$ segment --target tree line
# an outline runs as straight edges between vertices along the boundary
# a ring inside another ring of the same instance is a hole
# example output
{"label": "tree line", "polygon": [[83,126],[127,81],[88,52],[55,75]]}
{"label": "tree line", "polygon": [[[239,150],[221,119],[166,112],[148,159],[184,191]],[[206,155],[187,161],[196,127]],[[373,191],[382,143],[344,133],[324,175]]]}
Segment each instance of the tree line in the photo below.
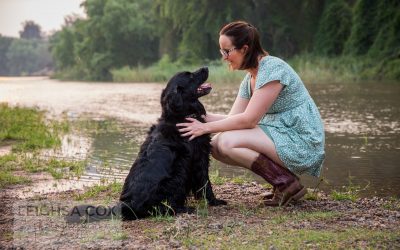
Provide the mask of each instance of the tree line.
{"label": "tree line", "polygon": [[112,76],[109,70],[127,67],[147,66],[156,62],[166,55],[173,61],[189,64],[198,64],[219,58],[218,43],[218,32],[223,25],[234,20],[245,20],[257,27],[260,32],[263,46],[270,54],[286,58],[305,53],[328,57],[353,56],[368,59],[377,74],[400,80],[400,0],[298,0],[285,1],[263,0],[244,0],[240,1],[224,0],[118,0],[114,1],[102,0],[86,0],[83,4],[88,18],[69,17],[61,30],[55,33],[50,39],[50,46],[56,70],[61,71],[71,70],[88,80],[110,80]]}
{"label": "tree line", "polygon": [[46,74],[53,66],[52,56],[49,50],[49,42],[42,34],[40,26],[32,21],[27,21],[22,24],[23,28],[20,32],[20,38],[7,37],[0,35],[0,75],[12,75],[16,76],[25,75]]}

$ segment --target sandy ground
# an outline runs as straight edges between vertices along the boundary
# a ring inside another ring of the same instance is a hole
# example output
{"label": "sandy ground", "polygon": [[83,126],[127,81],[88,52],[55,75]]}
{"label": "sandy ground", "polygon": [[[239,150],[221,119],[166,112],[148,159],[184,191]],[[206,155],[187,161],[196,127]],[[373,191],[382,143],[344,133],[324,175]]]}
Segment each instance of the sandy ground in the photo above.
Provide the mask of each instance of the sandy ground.
{"label": "sandy ground", "polygon": [[[282,209],[262,206],[261,196],[267,190],[257,183],[246,183],[242,184],[226,183],[222,185],[214,185],[214,190],[217,197],[228,201],[228,206],[208,207],[205,214],[181,214],[174,218],[153,218],[124,222],[117,219],[90,223],[66,224],[63,214],[75,204],[79,204],[73,199],[75,192],[65,192],[21,200],[10,197],[2,197],[0,209],[2,216],[0,223],[0,234],[4,236],[0,241],[0,246],[27,249],[190,249],[232,249],[232,245],[237,249],[351,249],[400,249],[400,228],[400,204],[398,200],[391,201],[379,198],[363,198],[353,202],[332,200],[322,192],[318,194],[318,200],[305,200]],[[103,206],[112,206],[118,199],[106,191],[101,193],[93,200],[85,201],[85,204],[95,204]],[[198,203],[190,199],[191,206],[196,207]],[[372,239],[367,235],[373,235]]]}

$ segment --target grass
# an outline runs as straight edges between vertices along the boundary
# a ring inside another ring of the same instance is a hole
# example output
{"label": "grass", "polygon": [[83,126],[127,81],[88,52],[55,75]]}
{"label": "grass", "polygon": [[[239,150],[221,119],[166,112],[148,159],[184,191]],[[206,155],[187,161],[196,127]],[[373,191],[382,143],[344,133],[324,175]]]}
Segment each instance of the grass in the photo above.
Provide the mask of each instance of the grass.
{"label": "grass", "polygon": [[305,200],[309,200],[316,201],[320,199],[319,194],[318,196],[318,192],[314,192],[314,191],[312,192],[307,192],[304,197]]}
{"label": "grass", "polygon": [[268,244],[280,249],[296,249],[300,247],[314,248],[316,247],[326,249],[340,249],[344,248],[348,249],[361,248],[379,248],[390,242],[394,242],[398,236],[395,232],[378,231],[370,229],[359,229],[351,228],[344,230],[324,230],[302,229],[295,229],[297,230],[290,229],[274,234],[269,240],[265,240],[263,244]]}
{"label": "grass", "polygon": [[[173,242],[174,246],[185,248],[220,249],[264,249],[268,248],[275,249],[359,249],[394,248],[398,246],[399,232],[395,229],[383,229],[379,230],[366,226],[349,223],[339,223],[348,215],[346,210],[341,211],[327,210],[318,207],[308,210],[258,207],[242,203],[237,204],[231,203],[226,207],[217,208],[209,211],[207,204],[202,201],[195,201],[191,199],[190,202],[196,202],[199,206],[206,205],[197,211],[197,216],[187,216],[175,217],[160,212],[147,219],[135,221],[130,224],[143,229],[138,235],[144,235],[146,242],[152,244]],[[95,198],[100,198],[105,194],[117,197],[118,193],[112,192],[120,189],[120,185],[108,184],[88,189],[86,197]],[[106,236],[102,235],[96,236],[101,239],[110,237],[114,240],[128,240],[133,237],[130,232],[126,233],[120,232]],[[394,198],[383,206],[393,209],[398,209],[398,199]],[[200,214],[202,210],[207,210],[204,216]]]}
{"label": "grass", "polygon": [[129,238],[128,234],[127,234],[123,232],[119,232],[117,233],[113,233],[112,235],[112,239],[117,241],[120,240],[125,240]]}
{"label": "grass", "polygon": [[122,183],[114,181],[114,182],[110,183],[106,185],[96,185],[91,187],[83,193],[79,193],[74,195],[74,199],[80,201],[94,198],[98,197],[101,193],[108,195],[106,196],[117,197],[121,193],[123,185]]}
{"label": "grass", "polygon": [[214,170],[209,172],[209,174],[210,180],[213,185],[222,185],[230,180],[229,179],[229,178],[221,176],[218,169],[216,169]]}
{"label": "grass", "polygon": [[0,104],[0,142],[9,141],[15,142],[13,146],[13,151],[31,151],[46,148],[53,148],[59,146],[61,142],[60,143],[59,135],[64,132],[68,131],[69,127],[68,123],[64,122],[50,121],[52,122],[46,122],[44,112],[40,111],[36,109],[19,107],[10,107],[6,104]]}
{"label": "grass", "polygon": [[[226,177],[220,175],[219,170],[220,169],[214,169],[209,172],[209,175],[212,185],[222,185],[228,182],[231,182],[235,184],[242,184],[249,183],[254,181],[249,173],[250,172],[246,172],[242,175],[235,176],[230,178]],[[268,188],[272,188],[272,186],[271,185],[267,183],[268,184],[263,184],[263,187]]]}
{"label": "grass", "polygon": [[75,176],[79,176],[83,173],[86,163],[85,161],[71,161],[61,160],[54,158],[45,159],[36,154],[31,155],[27,154],[15,153],[11,153],[11,154],[0,157],[0,171],[12,171],[21,170],[32,173],[41,172],[49,172],[53,177],[57,179]]}
{"label": "grass", "polygon": [[[385,62],[376,58],[349,56],[330,57],[318,56],[311,54],[302,54],[294,57],[289,60],[290,64],[299,74],[305,83],[346,83],[357,82],[374,81],[399,82],[400,71],[397,66],[392,69],[386,65]],[[399,60],[395,61],[392,61],[393,65],[399,65]]]}
{"label": "grass", "polygon": [[19,176],[14,173],[14,171],[24,171],[29,173],[46,172],[50,173],[55,179],[68,178],[68,177],[79,176],[83,173],[86,163],[85,161],[71,161],[59,160],[55,158],[45,159],[41,158],[39,155],[33,154],[33,155],[18,153],[11,153],[11,154],[0,156],[0,187],[4,187],[15,184],[29,183],[30,182],[29,178]]}
{"label": "grass", "polygon": [[354,202],[358,199],[360,198],[360,192],[368,188],[369,184],[368,184],[363,188],[362,189],[359,185],[355,185],[352,181],[354,178],[353,176],[349,176],[349,181],[348,179],[349,184],[347,186],[343,186],[341,190],[332,190],[331,194],[330,195],[333,200],[339,201],[343,201],[348,200]]}
{"label": "grass", "polygon": [[382,205],[383,207],[384,208],[390,210],[396,211],[400,211],[400,199],[395,197],[389,197],[387,201]]}
{"label": "grass", "polygon": [[[335,57],[319,56],[311,54],[302,54],[286,60],[296,71],[305,83],[346,83],[372,81],[397,81],[399,72],[385,72],[383,63],[370,58],[347,56]],[[204,65],[208,66],[210,72],[208,81],[214,84],[239,84],[242,80],[246,72],[244,71],[230,71],[227,66],[222,60],[206,61],[202,64],[196,65],[184,65],[177,62],[172,62],[167,55],[165,56],[156,63],[149,67],[145,68],[140,66],[135,68],[126,67],[112,70],[113,81],[118,82],[165,82],[173,76],[176,72],[183,71],[192,71]]]}
{"label": "grass", "polygon": [[126,67],[119,69],[112,70],[113,81],[118,82],[166,82],[179,71],[193,71],[205,65],[207,65],[209,69],[209,76],[208,81],[219,84],[231,84],[240,83],[246,73],[242,71],[237,71],[231,72],[226,64],[223,63],[222,60],[208,61],[203,64],[195,65],[184,65],[178,62],[172,62],[168,56],[165,56],[156,63],[149,67],[145,68],[141,67],[131,68]]}
{"label": "grass", "polygon": [[31,180],[29,178],[20,176],[13,175],[13,173],[9,171],[0,171],[0,189],[5,187],[7,186],[19,184],[27,184],[31,183]]}
{"label": "grass", "polygon": [[167,210],[163,211],[158,207],[154,207],[153,210],[149,219],[156,222],[171,222],[175,221],[175,217],[173,216],[174,212],[173,208],[167,203],[169,202],[165,201],[161,203],[163,204],[163,205],[166,209]]}
{"label": "grass", "polygon": [[203,249],[212,249],[218,246],[218,249],[308,249],[328,249],[381,248],[395,243],[399,236],[396,232],[386,230],[380,231],[362,228],[330,229],[293,229],[276,225],[265,224],[253,225],[237,222],[228,222],[223,224],[223,230],[209,230],[204,234],[196,232],[190,232],[187,234],[179,234],[175,237],[187,248],[193,248],[200,247]]}
{"label": "grass", "polygon": [[79,176],[83,173],[86,163],[85,161],[68,161],[57,159],[53,157],[48,158],[44,158],[39,155],[39,150],[47,148],[57,148],[61,145],[60,136],[69,131],[70,127],[69,123],[65,121],[46,120],[44,112],[33,108],[15,107],[11,107],[3,103],[0,107],[0,145],[12,144],[12,153],[0,157],[0,186],[3,187],[10,185],[29,182],[29,178],[19,176],[12,172],[17,171],[24,171],[32,173],[39,172],[49,172],[55,179],[65,178],[73,176]]}
{"label": "grass", "polygon": [[[307,212],[298,212],[290,213],[280,210],[267,210],[263,209],[263,215],[255,214],[259,218],[258,223],[249,223],[238,218],[222,222],[221,230],[215,229],[207,229],[209,222],[204,220],[196,223],[203,225],[195,225],[194,228],[203,228],[203,230],[193,230],[189,233],[176,230],[178,232],[175,236],[185,247],[190,248],[200,247],[204,249],[219,247],[217,249],[241,249],[245,248],[254,249],[263,249],[267,248],[280,249],[333,249],[372,248],[388,246],[395,243],[399,236],[398,232],[387,230],[380,231],[372,229],[349,226],[345,227],[325,222],[323,228],[314,228],[307,226],[302,226],[297,228],[293,228],[293,223],[305,222],[306,225],[313,221],[315,223],[332,220],[341,216],[339,212],[327,212],[323,211]],[[199,233],[205,229],[208,233]]]}
{"label": "grass", "polygon": [[241,185],[247,183],[249,183],[253,181],[251,177],[247,174],[247,171],[246,174],[232,177],[230,181],[235,184],[237,184]]}

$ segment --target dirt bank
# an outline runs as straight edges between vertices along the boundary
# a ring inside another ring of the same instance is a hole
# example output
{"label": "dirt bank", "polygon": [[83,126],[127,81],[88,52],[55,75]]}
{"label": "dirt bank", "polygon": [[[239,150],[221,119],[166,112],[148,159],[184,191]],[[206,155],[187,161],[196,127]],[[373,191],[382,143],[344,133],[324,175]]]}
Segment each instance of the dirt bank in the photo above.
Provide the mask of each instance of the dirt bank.
{"label": "dirt bank", "polygon": [[[71,208],[75,204],[95,204],[105,206],[113,205],[117,200],[116,196],[110,196],[108,191],[102,192],[93,199],[79,202],[73,200],[78,192],[65,192],[45,195],[27,200],[19,200],[3,194],[0,211],[3,215],[1,220],[2,236],[1,243],[3,247],[20,247],[30,249],[46,248],[65,249],[77,248],[126,249],[172,248],[185,249],[211,248],[218,249],[247,248],[268,248],[278,249],[297,248],[314,249],[361,248],[382,248],[395,249],[400,247],[400,200],[376,198],[363,198],[354,202],[333,200],[323,193],[319,193],[318,200],[304,200],[285,208],[272,208],[264,207],[261,202],[261,194],[268,190],[255,183],[236,184],[228,182],[221,185],[214,185],[216,195],[230,203],[226,206],[202,208],[197,201],[189,200],[189,204],[197,208],[197,214],[182,214],[175,217],[160,216],[143,220],[124,222],[113,220],[82,224],[66,224],[62,215],[55,212],[54,206]],[[34,208],[49,206],[50,203],[54,212],[38,214]],[[30,206],[31,210],[24,210]]]}

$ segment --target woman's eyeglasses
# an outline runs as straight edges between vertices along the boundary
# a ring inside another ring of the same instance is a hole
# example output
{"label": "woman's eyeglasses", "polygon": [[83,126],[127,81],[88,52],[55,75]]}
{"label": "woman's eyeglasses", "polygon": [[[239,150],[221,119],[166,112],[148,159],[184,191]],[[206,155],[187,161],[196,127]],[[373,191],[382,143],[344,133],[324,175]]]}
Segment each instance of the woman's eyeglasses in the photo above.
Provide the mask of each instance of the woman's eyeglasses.
{"label": "woman's eyeglasses", "polygon": [[220,49],[220,52],[223,57],[228,57],[229,55],[232,51],[236,50],[236,48],[234,47],[230,49]]}

